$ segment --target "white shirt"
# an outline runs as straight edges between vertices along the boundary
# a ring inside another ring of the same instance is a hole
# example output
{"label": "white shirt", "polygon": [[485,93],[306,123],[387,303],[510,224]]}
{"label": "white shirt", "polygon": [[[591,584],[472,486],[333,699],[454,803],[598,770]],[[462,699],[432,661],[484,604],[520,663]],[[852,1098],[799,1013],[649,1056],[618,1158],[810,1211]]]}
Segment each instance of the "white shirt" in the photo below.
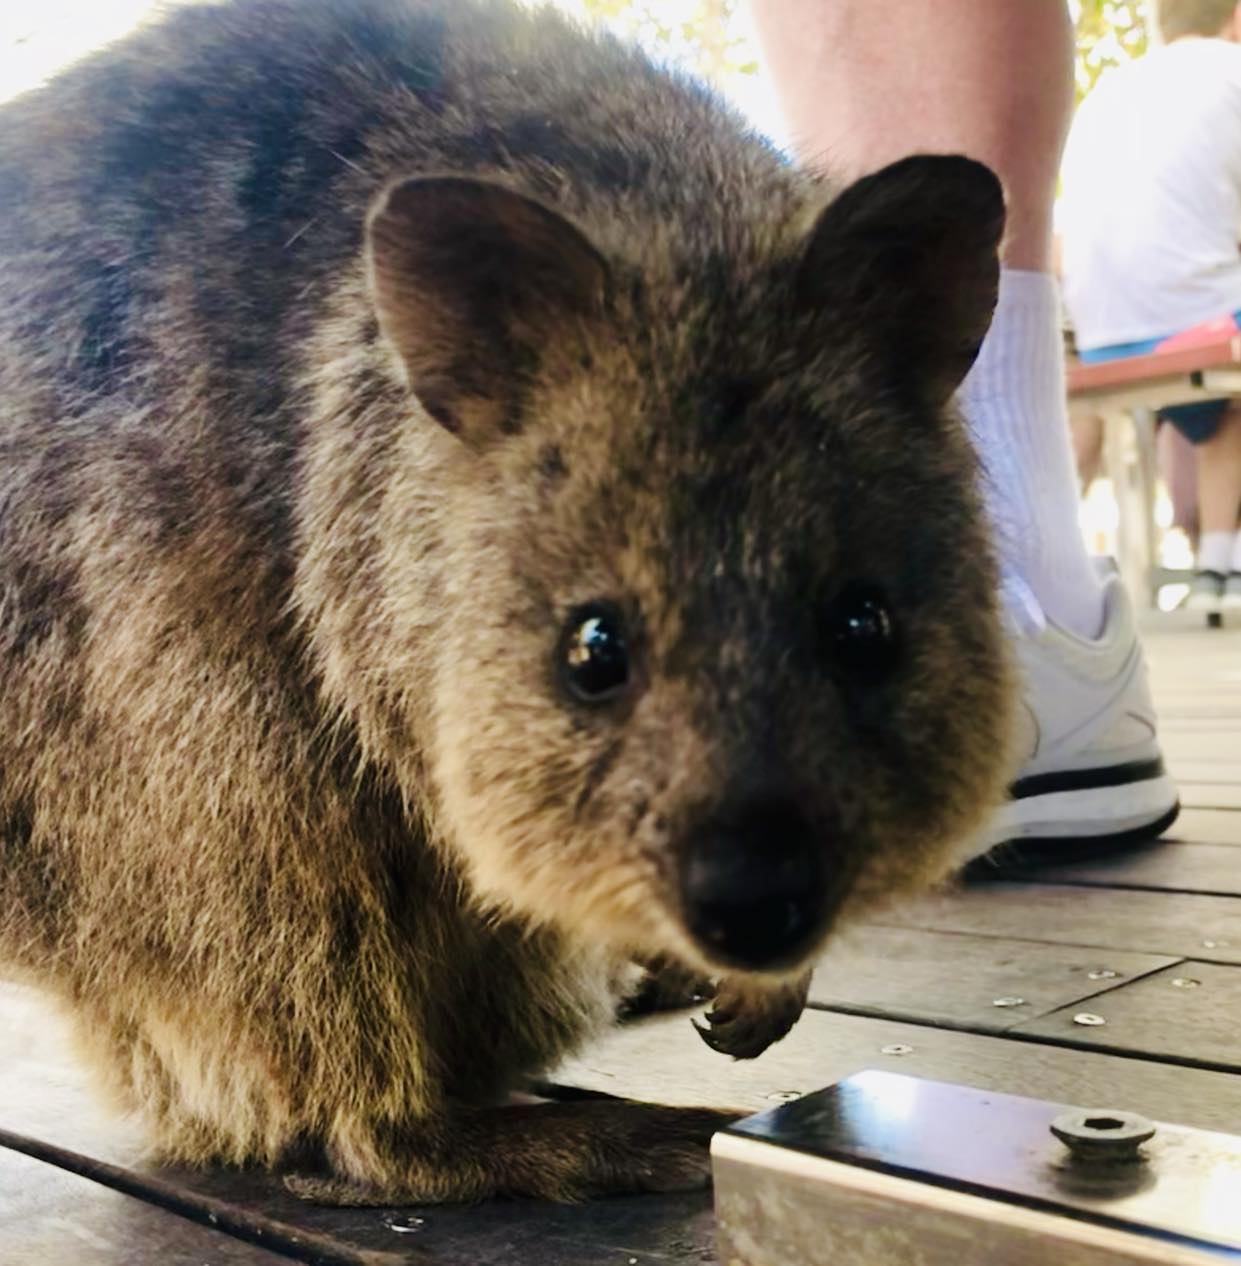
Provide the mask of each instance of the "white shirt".
{"label": "white shirt", "polygon": [[1082,349],[1163,337],[1241,308],[1241,46],[1221,39],[1182,38],[1108,75],[1083,102],[1073,123],[1062,170],[1062,201],[1058,210],[1065,303]]}

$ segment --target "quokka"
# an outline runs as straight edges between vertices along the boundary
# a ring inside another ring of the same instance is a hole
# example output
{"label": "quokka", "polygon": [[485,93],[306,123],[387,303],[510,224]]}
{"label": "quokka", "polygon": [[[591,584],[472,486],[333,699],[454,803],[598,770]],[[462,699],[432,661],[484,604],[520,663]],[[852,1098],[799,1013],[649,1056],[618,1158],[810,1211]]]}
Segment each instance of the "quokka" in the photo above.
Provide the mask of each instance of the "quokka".
{"label": "quokka", "polygon": [[297,1168],[296,1189],[325,1201],[440,1201],[513,1193],[555,1198],[701,1184],[720,1113],[608,1101],[504,1107],[507,1093],[612,1020],[627,962],[658,957],[719,981],[712,1046],[753,1056],[797,1019],[808,965],[838,921],[947,871],[1005,787],[1011,689],[972,451],[951,399],[985,332],[996,292],[1004,199],[992,173],[964,158],[915,156],[850,184],[798,173],[705,89],[553,13],[490,0],[237,0],[177,10],[0,110],[0,965],[63,1000],[111,1093],[142,1111],[165,1158]]}

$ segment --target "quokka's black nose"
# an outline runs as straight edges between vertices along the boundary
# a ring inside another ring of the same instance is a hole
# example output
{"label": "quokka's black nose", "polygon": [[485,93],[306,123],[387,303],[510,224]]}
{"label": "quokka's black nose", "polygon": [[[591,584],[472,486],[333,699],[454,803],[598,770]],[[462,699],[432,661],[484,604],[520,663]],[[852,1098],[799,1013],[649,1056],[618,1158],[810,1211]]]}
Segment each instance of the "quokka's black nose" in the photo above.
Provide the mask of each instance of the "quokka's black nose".
{"label": "quokka's black nose", "polygon": [[680,889],[683,914],[689,931],[712,960],[748,970],[774,969],[795,964],[821,933],[829,902],[828,844],[814,832],[799,808],[787,799],[752,799],[704,824],[689,840],[681,856]]}

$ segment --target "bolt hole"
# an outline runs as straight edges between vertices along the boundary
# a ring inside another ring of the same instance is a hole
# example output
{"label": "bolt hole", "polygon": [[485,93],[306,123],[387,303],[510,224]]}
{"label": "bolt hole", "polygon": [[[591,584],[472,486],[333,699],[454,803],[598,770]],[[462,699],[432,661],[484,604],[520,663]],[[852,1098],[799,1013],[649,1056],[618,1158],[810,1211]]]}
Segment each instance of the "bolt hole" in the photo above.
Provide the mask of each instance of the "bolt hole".
{"label": "bolt hole", "polygon": [[1121,1120],[1111,1117],[1091,1117],[1084,1120],[1084,1125],[1091,1130],[1102,1131],[1112,1131],[1124,1128],[1125,1123]]}

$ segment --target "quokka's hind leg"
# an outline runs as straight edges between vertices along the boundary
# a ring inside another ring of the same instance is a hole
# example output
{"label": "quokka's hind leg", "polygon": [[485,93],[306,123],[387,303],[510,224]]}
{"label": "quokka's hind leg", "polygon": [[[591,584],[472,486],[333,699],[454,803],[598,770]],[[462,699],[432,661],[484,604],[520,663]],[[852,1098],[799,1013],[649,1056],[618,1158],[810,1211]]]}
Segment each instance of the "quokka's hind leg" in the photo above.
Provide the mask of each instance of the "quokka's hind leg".
{"label": "quokka's hind leg", "polygon": [[303,1198],[320,1203],[357,1206],[470,1201],[496,1195],[522,1196],[569,1202],[601,1194],[690,1190],[706,1186],[709,1180],[709,1141],[713,1134],[737,1118],[738,1114],[708,1109],[672,1108],[620,1100],[591,1100],[512,1107],[452,1110],[401,1129],[339,1134],[327,1151],[334,1172],[323,1176],[300,1174],[287,1176],[286,1185]]}
{"label": "quokka's hind leg", "polygon": [[268,1051],[240,1040],[226,1046],[204,1037],[201,1030],[174,1019],[160,1020],[151,1014],[140,1021],[92,1008],[78,1013],[75,1029],[75,1049],[91,1069],[106,1102],[140,1122],[150,1157],[166,1162],[195,1165],[232,1164],[274,1165],[305,1134],[289,1090],[289,1078],[279,1075],[280,1064]]}

